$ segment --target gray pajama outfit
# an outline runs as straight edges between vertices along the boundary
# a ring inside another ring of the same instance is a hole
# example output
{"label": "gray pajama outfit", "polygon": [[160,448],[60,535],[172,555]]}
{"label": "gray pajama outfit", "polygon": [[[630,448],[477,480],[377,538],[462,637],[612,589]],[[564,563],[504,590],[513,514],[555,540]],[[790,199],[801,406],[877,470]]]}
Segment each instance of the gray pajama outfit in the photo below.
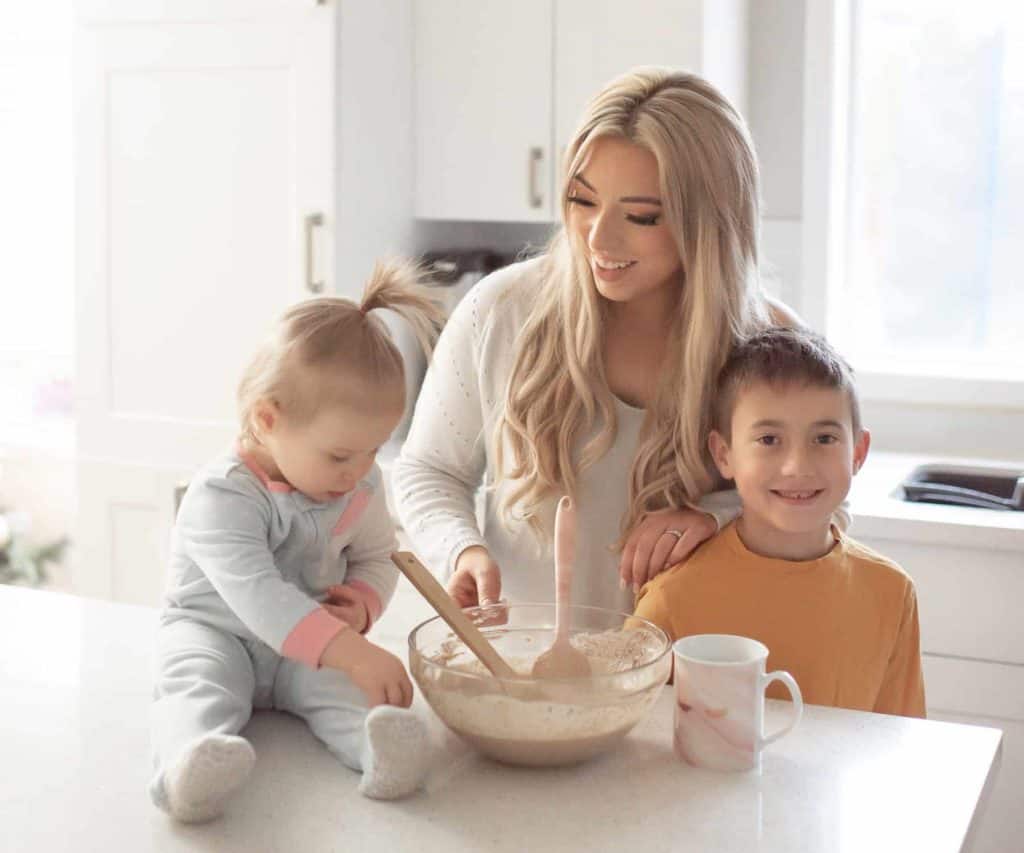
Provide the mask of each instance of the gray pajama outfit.
{"label": "gray pajama outfit", "polygon": [[338,670],[316,668],[322,650],[339,631],[349,629],[319,606],[331,585],[343,583],[366,604],[372,621],[394,593],[398,573],[389,558],[396,545],[393,525],[386,508],[381,474],[376,465],[353,491],[333,501],[316,502],[283,483],[272,481],[247,457],[231,452],[209,464],[192,480],[181,505],[172,538],[169,582],[156,643],[152,738],[154,774],[149,791],[157,805],[167,806],[162,776],[193,742],[210,733],[235,735],[246,725],[254,707],[285,710],[306,720],[312,731],[345,765],[360,771],[365,747],[363,726],[368,710],[364,694]]}

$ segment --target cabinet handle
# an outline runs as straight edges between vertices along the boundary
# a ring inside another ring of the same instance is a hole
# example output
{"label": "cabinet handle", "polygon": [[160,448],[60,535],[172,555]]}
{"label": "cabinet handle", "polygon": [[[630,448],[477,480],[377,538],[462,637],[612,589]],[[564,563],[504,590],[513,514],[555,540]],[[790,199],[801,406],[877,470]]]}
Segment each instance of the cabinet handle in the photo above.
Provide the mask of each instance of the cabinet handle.
{"label": "cabinet handle", "polygon": [[532,208],[540,208],[543,204],[543,196],[538,188],[539,184],[538,176],[539,166],[543,161],[544,155],[542,147],[531,147],[529,153],[529,168],[528,172],[529,182],[528,188],[529,198],[529,203]]}
{"label": "cabinet handle", "polygon": [[324,225],[324,217],[322,213],[311,213],[304,218],[305,254],[305,286],[311,293],[318,294],[323,292],[325,285],[324,279],[316,275],[315,232]]}

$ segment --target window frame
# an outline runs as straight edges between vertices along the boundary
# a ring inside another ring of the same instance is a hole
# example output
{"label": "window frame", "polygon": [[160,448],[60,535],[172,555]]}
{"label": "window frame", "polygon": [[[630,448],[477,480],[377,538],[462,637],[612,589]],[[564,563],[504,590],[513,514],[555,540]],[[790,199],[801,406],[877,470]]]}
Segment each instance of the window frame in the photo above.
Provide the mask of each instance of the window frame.
{"label": "window frame", "polygon": [[[802,244],[800,281],[795,306],[809,325],[824,333],[829,327],[829,313],[837,301],[833,298],[842,284],[846,229],[852,23],[852,0],[807,0],[804,17]],[[1024,411],[1024,374],[1019,380],[981,376],[918,373],[906,369],[880,370],[876,366],[858,365],[856,355],[851,360],[857,372],[859,393],[864,400],[921,405],[944,405],[982,410],[1007,409]]]}

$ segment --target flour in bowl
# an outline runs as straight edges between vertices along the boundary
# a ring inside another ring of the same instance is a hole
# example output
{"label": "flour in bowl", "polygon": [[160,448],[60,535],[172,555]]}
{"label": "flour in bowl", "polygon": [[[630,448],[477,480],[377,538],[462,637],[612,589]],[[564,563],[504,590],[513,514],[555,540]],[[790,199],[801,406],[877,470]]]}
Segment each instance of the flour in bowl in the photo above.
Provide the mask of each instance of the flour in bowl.
{"label": "flour in bowl", "polygon": [[516,764],[564,764],[578,761],[600,752],[631,729],[654,703],[669,672],[662,639],[645,630],[616,630],[572,635],[571,644],[589,658],[592,676],[565,680],[536,680],[529,677],[536,656],[547,647],[539,648],[534,655],[505,656],[508,663],[524,680],[503,685],[491,676],[458,640],[448,640],[426,660],[439,665],[417,673],[417,679],[429,703],[446,724],[490,756]]}

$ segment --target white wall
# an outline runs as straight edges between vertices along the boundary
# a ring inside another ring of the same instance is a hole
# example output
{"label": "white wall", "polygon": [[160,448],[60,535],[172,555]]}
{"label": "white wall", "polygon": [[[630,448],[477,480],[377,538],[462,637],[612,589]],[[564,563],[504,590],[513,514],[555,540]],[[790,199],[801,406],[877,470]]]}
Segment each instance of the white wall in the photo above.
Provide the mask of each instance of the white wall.
{"label": "white wall", "polygon": [[341,295],[357,298],[376,258],[414,251],[415,227],[412,217],[413,190],[412,9],[410,0],[378,0],[371,2],[337,4],[338,37],[335,106],[337,140],[335,198],[335,291]]}
{"label": "white wall", "polygon": [[759,0],[751,4],[749,23],[750,48],[747,119],[753,135],[761,166],[764,203],[763,214],[766,220],[799,221],[801,217],[802,187],[803,55],[804,0]]}

